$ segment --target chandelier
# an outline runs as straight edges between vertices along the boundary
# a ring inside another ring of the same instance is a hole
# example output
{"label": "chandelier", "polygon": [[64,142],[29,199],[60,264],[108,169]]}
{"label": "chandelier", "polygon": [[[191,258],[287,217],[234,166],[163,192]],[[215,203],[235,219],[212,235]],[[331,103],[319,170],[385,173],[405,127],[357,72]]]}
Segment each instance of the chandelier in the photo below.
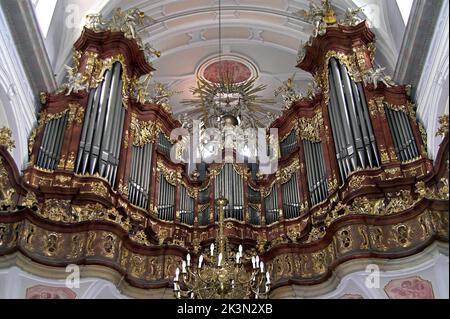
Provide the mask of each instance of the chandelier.
{"label": "chandelier", "polygon": [[[210,249],[208,253],[201,254],[195,263],[188,253],[186,259],[182,261],[181,268],[177,268],[174,279],[174,294],[177,299],[267,299],[271,285],[269,272],[265,270],[264,262],[260,260],[259,256],[248,257],[243,255],[243,248],[241,244],[236,253],[231,250],[227,239],[224,235],[223,229],[224,207],[228,204],[228,200],[224,198],[220,198],[215,201],[219,208],[219,233],[215,243],[211,244]],[[251,268],[246,265],[251,259]]]}

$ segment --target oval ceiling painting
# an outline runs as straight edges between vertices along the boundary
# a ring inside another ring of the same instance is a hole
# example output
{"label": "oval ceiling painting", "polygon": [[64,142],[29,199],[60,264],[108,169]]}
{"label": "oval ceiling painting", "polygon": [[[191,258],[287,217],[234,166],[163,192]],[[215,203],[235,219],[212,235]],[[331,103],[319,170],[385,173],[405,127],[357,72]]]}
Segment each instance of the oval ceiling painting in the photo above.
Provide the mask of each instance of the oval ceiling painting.
{"label": "oval ceiling painting", "polygon": [[234,83],[242,83],[247,81],[252,78],[257,77],[257,71],[255,67],[248,61],[242,58],[226,56],[221,58],[222,59],[216,58],[212,59],[204,63],[200,66],[198,74],[200,78],[212,83],[220,83],[224,81]]}

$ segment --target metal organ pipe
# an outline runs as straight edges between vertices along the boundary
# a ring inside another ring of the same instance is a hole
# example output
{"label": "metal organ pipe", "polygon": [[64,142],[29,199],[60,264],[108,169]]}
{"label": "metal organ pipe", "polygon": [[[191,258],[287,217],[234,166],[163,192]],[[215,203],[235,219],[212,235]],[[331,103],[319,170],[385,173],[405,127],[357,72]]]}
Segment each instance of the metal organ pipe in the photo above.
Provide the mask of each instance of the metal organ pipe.
{"label": "metal organ pipe", "polygon": [[110,164],[110,160],[112,156],[110,148],[111,147],[112,129],[117,124],[112,121],[117,120],[115,117],[116,111],[116,103],[120,96],[119,87],[119,81],[121,76],[120,71],[120,64],[115,64],[113,67],[113,71],[109,96],[105,97],[105,101],[102,100],[102,106],[100,120],[101,122],[103,116],[105,119],[104,130],[104,134],[103,139],[100,134],[96,134],[94,141],[95,146],[99,145],[99,172],[101,176],[105,176],[105,171]]}
{"label": "metal organ pipe", "polygon": [[60,121],[55,119],[56,120],[52,120],[52,124],[51,128],[49,144],[47,150],[47,154],[46,159],[44,163],[44,168],[46,168],[50,169],[52,167],[50,166],[53,155],[55,143],[58,131],[60,125]]}
{"label": "metal organ pipe", "polygon": [[358,84],[353,83],[353,85],[357,87],[357,91],[359,94],[361,105],[363,111],[363,115],[365,120],[367,131],[368,129],[370,143],[372,150],[372,154],[374,155],[375,159],[374,167],[376,167],[380,166],[380,160],[376,143],[375,135],[374,134],[372,124],[370,117],[363,86],[362,83],[356,83]]}
{"label": "metal organ pipe", "polygon": [[339,111],[337,114],[340,121],[342,130],[344,133],[345,143],[348,156],[350,160],[351,168],[350,172],[357,168],[357,161],[355,151],[355,146],[353,142],[352,137],[350,126],[350,120],[349,116],[344,98],[345,94],[343,90],[343,86],[340,73],[336,59],[331,59],[331,67],[333,79],[332,86],[334,86],[337,98]]}
{"label": "metal organ pipe", "polygon": [[342,167],[344,174],[342,179],[346,179],[349,173],[352,169],[346,144],[346,140],[344,134],[342,126],[343,126],[341,117],[340,116],[339,103],[337,98],[337,94],[334,83],[334,77],[330,67],[329,77],[330,81],[329,87],[330,93],[330,103],[329,107],[331,118],[335,120],[331,121],[333,125],[332,130],[335,131],[338,138],[339,145],[338,143],[337,145],[335,140],[336,151],[341,159]]}
{"label": "metal organ pipe", "polygon": [[48,121],[45,126],[42,142],[39,151],[37,163],[37,166],[41,167],[45,169],[53,170],[58,166],[63,141],[64,139],[64,134],[68,118],[68,114],[65,114],[59,118]]}
{"label": "metal organ pipe", "polygon": [[[90,116],[86,116],[85,119],[84,125],[87,125],[86,143],[84,148],[82,157],[80,171],[79,169],[78,173],[85,174],[86,172],[89,159],[89,155],[91,151],[92,142],[95,126],[97,119],[98,104],[99,104],[101,93],[106,82],[104,82],[100,85],[99,85],[95,91],[95,95],[94,102]],[[86,120],[89,119],[89,122]]]}
{"label": "metal organ pipe", "polygon": [[76,165],[76,172],[82,174],[93,174],[98,173],[101,177],[106,178],[113,189],[116,185],[116,179],[124,121],[125,112],[123,108],[122,95],[122,66],[120,62],[116,62],[111,69],[105,72],[103,81],[97,88],[90,90],[81,137]]}
{"label": "metal organ pipe", "polygon": [[[334,58],[330,60],[329,74],[330,102],[329,109],[333,134],[335,140],[336,154],[342,179],[345,181],[349,174],[359,168],[376,167],[380,164],[376,143],[365,97],[364,90],[361,83],[356,84],[350,77],[346,67]],[[323,194],[323,186],[321,191]]]}
{"label": "metal organ pipe", "polygon": [[368,129],[369,125],[366,121],[363,107],[361,101],[361,97],[356,85],[354,81],[351,81],[351,86],[353,93],[353,98],[356,104],[357,117],[358,117],[362,135],[362,140],[365,152],[363,153],[367,159],[367,164],[371,167],[375,167],[374,163],[374,159],[372,155],[370,133]]}
{"label": "metal organ pipe", "polygon": [[97,91],[96,89],[91,89],[89,93],[88,103],[86,109],[84,123],[82,130],[79,149],[77,160],[75,168],[76,168],[76,173],[80,171],[81,158],[82,159],[85,148],[86,142],[87,133],[89,125],[88,124],[92,115],[92,109],[94,101],[95,96]]}
{"label": "metal organ pipe", "polygon": [[38,157],[37,164],[39,167],[43,167],[43,163],[45,156],[45,151],[48,143],[50,122],[47,122],[44,130],[42,142],[40,147]]}
{"label": "metal organ pipe", "polygon": [[363,143],[363,139],[361,130],[357,116],[355,103],[353,95],[352,90],[351,80],[349,76],[346,68],[341,64],[339,64],[341,75],[343,81],[343,85],[348,114],[350,119],[350,124],[352,129],[354,145],[355,145],[359,160],[359,161],[364,169],[367,166],[366,161],[366,156],[364,147]]}
{"label": "metal organ pipe", "polygon": [[395,124],[393,122],[392,116],[391,112],[389,108],[385,107],[385,110],[386,116],[394,142],[395,150],[398,157],[402,163],[405,159],[405,158],[403,150],[401,147],[401,143],[399,139]]}
{"label": "metal organ pipe", "polygon": [[59,128],[58,133],[57,141],[55,145],[56,149],[54,151],[54,156],[51,164],[49,165],[53,168],[56,168],[57,164],[58,166],[58,161],[60,157],[61,150],[63,141],[64,141],[64,132],[67,124],[68,116],[66,113],[59,121],[61,124]]}

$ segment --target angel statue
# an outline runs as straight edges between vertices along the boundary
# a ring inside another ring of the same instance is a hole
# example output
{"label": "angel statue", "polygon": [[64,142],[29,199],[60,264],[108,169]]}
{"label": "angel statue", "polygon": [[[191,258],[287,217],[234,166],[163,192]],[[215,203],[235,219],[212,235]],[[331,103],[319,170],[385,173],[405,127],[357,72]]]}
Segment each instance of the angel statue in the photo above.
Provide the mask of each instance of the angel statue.
{"label": "angel statue", "polygon": [[158,59],[161,55],[161,52],[152,47],[149,43],[146,43],[144,46],[143,50],[147,61],[151,61],[151,60],[155,55]]}
{"label": "angel statue", "polygon": [[104,20],[102,16],[103,15],[99,13],[97,14],[90,14],[86,16],[86,20],[87,20],[86,24],[86,28],[90,29],[96,32],[100,32],[105,30],[107,28],[107,24]]}
{"label": "angel statue", "polygon": [[354,26],[358,24],[361,20],[357,15],[363,12],[363,9],[359,7],[360,8],[352,9],[347,9],[346,13],[345,14],[345,18],[343,22],[340,24],[344,25],[349,26]]}
{"label": "angel statue", "polygon": [[371,83],[374,85],[374,89],[377,89],[378,85],[378,81],[384,83],[386,87],[390,87],[395,86],[395,83],[390,76],[386,75],[384,71],[387,68],[378,66],[378,68],[369,70],[367,74],[363,76],[363,81],[365,85]]}
{"label": "angel statue", "polygon": [[136,30],[136,26],[141,25],[143,25],[145,16],[144,12],[141,12],[139,9],[135,8],[129,10],[125,12],[124,21],[124,25],[126,30],[125,33],[126,37],[128,34],[133,39],[138,39],[137,31]]}
{"label": "angel statue", "polygon": [[295,73],[292,77],[288,78],[288,80],[282,83],[284,84],[278,88],[274,91],[274,95],[276,96],[280,96],[280,94],[283,99],[284,105],[285,110],[289,109],[294,102],[302,99],[304,97],[296,91],[294,81]]}
{"label": "angel statue", "polygon": [[318,35],[322,35],[326,33],[327,24],[332,24],[336,23],[335,18],[335,14],[328,0],[321,0],[321,7],[310,0],[310,4],[309,11],[303,10],[299,11],[295,14],[304,17],[307,21],[312,23],[314,27],[313,37],[317,37]]}
{"label": "angel statue", "polygon": [[83,74],[74,72],[75,69],[66,65],[65,68],[66,69],[68,74],[67,77],[67,82],[64,86],[67,90],[66,96],[69,96],[72,92],[77,94],[80,90],[81,91],[87,90],[88,86],[84,79]]}

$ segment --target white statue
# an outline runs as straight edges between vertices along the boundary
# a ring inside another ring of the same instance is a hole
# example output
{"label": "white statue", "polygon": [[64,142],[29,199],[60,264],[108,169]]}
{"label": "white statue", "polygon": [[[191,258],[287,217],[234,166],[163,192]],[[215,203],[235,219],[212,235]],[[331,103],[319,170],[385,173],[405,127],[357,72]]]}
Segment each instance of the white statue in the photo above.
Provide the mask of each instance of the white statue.
{"label": "white statue", "polygon": [[386,87],[391,87],[395,85],[395,83],[390,76],[386,75],[384,71],[385,71],[386,67],[378,67],[377,69],[373,69],[369,70],[367,74],[363,77],[364,84],[366,85],[370,83],[374,84],[373,85],[376,90],[378,86],[378,82],[384,83]]}
{"label": "white statue", "polygon": [[86,16],[87,23],[86,21],[86,28],[90,29],[96,32],[100,32],[105,30],[107,28],[107,24],[104,20],[102,16],[102,14],[90,14]]}
{"label": "white statue", "polygon": [[88,84],[84,82],[83,74],[74,72],[74,69],[66,65],[65,67],[67,71],[68,75],[67,76],[67,82],[64,86],[67,90],[66,96],[69,96],[72,92],[77,94],[80,90],[81,91],[87,90],[88,86]]}

